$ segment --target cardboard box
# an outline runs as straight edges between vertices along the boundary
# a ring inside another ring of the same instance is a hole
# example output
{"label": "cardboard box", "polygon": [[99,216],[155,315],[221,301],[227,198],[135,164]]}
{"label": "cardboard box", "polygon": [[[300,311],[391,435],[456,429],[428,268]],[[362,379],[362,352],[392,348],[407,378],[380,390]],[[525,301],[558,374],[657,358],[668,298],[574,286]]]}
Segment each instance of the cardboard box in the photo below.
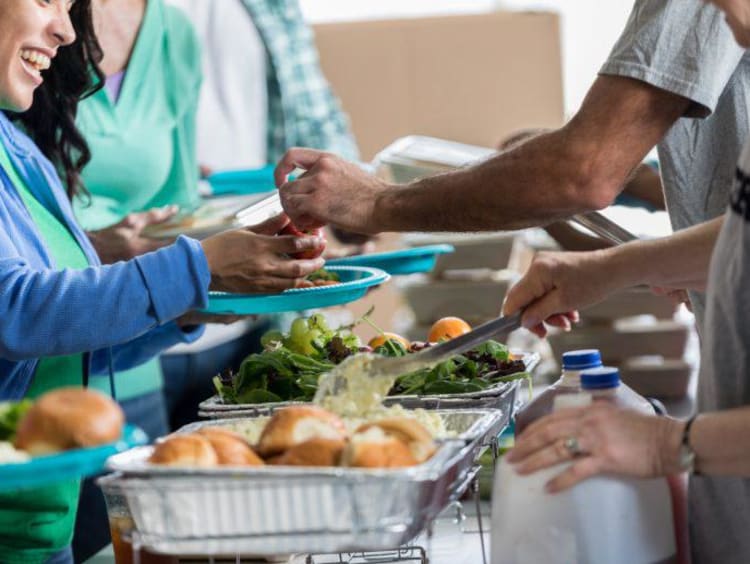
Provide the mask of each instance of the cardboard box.
{"label": "cardboard box", "polygon": [[657,360],[646,358],[636,358],[625,361],[620,367],[621,380],[643,396],[667,399],[677,399],[685,397],[688,393],[692,367],[689,363],[681,359],[671,359]]}
{"label": "cardboard box", "polygon": [[619,365],[630,358],[644,356],[658,356],[671,359],[680,359],[684,355],[691,327],[677,321],[659,320],[653,322],[628,326],[619,325],[594,327],[578,327],[570,332],[556,332],[549,335],[548,340],[556,359],[560,358],[565,351],[589,348],[598,348],[601,352],[603,363],[611,365]]}
{"label": "cardboard box", "polygon": [[323,69],[350,116],[364,159],[369,160],[381,149],[399,137],[411,134],[428,135],[493,148],[500,139],[512,131],[526,127],[555,127],[561,125],[564,117],[559,22],[559,15],[547,12],[506,12],[498,11],[474,15],[320,24],[315,29]]}
{"label": "cardboard box", "polygon": [[501,271],[491,278],[483,280],[434,280],[426,276],[405,282],[403,287],[405,299],[414,312],[416,324],[429,326],[442,317],[453,316],[460,317],[472,325],[480,324],[499,315],[507,291],[517,276],[509,271]]}

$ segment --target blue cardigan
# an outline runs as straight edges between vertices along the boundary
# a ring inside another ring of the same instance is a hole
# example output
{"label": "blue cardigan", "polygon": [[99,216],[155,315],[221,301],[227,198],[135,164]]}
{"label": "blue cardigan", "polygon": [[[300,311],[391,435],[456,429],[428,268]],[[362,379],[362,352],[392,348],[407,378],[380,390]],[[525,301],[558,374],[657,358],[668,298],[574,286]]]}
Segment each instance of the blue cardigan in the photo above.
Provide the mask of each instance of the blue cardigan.
{"label": "blue cardigan", "polygon": [[19,175],[37,199],[65,224],[81,246],[91,266],[83,270],[57,269],[20,196],[4,171],[0,168],[0,400],[18,399],[24,396],[31,382],[40,357],[89,352],[91,374],[108,374],[111,368],[121,370],[136,366],[176,343],[195,341],[203,330],[184,332],[172,321],[187,310],[206,307],[210,274],[206,259],[199,242],[182,236],[173,245],[126,262],[102,266],[88,238],[75,221],[71,205],[55,168],[30,139],[0,112],[0,139]]}

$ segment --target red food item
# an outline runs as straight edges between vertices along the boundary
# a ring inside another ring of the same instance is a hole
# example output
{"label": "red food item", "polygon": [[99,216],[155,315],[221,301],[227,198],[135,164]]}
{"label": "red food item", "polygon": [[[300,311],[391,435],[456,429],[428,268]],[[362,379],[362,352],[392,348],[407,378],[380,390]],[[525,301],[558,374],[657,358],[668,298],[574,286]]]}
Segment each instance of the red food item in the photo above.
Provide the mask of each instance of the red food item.
{"label": "red food item", "polygon": [[292,253],[290,256],[296,259],[314,259],[320,256],[324,251],[326,242],[323,229],[322,228],[318,228],[310,230],[299,230],[294,224],[290,222],[279,233],[279,235],[289,235],[297,237],[310,236],[310,235],[319,237],[324,242],[320,247],[303,251],[296,253]]}

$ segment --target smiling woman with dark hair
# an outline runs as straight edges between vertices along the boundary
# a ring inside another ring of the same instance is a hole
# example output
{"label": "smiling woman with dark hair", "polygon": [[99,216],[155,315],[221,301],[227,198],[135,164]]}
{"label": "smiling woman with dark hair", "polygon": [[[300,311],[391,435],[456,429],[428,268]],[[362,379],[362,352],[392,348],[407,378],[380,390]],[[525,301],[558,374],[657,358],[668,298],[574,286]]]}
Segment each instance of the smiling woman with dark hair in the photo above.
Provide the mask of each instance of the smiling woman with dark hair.
{"label": "smiling woman with dark hair", "polygon": [[90,159],[89,148],[75,123],[76,109],[80,98],[91,94],[102,87],[104,78],[97,64],[103,56],[94,32],[90,0],[76,0],[70,8],[70,18],[77,41],[61,50],[55,57],[55,64],[45,71],[44,82],[35,90],[33,106],[22,114],[8,115],[12,119],[18,119],[29,135],[42,152],[53,161],[62,164],[70,198],[81,188],[80,172]]}
{"label": "smiling woman with dark hair", "polygon": [[[71,192],[80,189],[79,173],[89,158],[88,146],[74,124],[78,100],[98,87],[102,76],[96,65],[101,53],[92,31],[90,0],[1,0],[0,5],[0,320],[0,400],[36,397],[49,389],[86,383],[89,374],[107,374],[145,362],[168,346],[197,339],[203,328],[179,323],[188,311],[206,306],[209,289],[244,292],[276,291],[308,284],[303,277],[322,266],[323,260],[290,260],[287,254],[321,246],[318,237],[273,237],[289,220],[282,215],[254,228],[231,231],[200,242],[183,237],[164,249],[112,265],[102,266],[89,240],[74,219],[72,208],[58,171],[64,175]],[[41,489],[27,490],[0,496],[0,563],[72,562],[69,545],[76,513],[79,481],[70,481]]]}

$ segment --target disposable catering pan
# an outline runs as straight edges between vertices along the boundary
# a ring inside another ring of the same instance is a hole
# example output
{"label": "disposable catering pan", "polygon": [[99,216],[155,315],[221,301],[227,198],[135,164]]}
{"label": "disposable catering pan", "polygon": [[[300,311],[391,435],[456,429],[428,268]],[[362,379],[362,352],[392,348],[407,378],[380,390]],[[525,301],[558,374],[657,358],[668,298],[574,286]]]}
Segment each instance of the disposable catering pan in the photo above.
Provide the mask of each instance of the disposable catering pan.
{"label": "disposable catering pan", "polygon": [[[184,469],[151,465],[146,462],[152,447],[141,447],[110,458],[108,466],[117,473],[99,480],[106,496],[120,496],[125,499],[141,545],[151,551],[172,554],[251,554],[310,553],[382,550],[395,548],[411,540],[448,505],[460,497],[473,473],[474,461],[483,437],[499,426],[500,413],[495,410],[439,411],[448,430],[456,434],[456,438],[444,440],[433,458],[420,466],[399,469],[307,468],[277,466],[242,468]],[[222,421],[206,421],[196,426],[219,425]],[[184,430],[196,429],[195,424]],[[234,423],[237,418],[222,423]]]}
{"label": "disposable catering pan", "polygon": [[[515,408],[518,386],[518,381],[498,383],[485,390],[467,393],[430,395],[408,395],[390,396],[384,401],[388,405],[399,404],[411,409],[421,408],[426,409],[499,409],[506,414],[506,425],[512,415]],[[301,403],[299,402],[283,402],[259,404],[234,404],[224,403],[219,395],[215,395],[200,403],[198,413],[200,417],[211,419],[220,418],[258,416],[269,416],[275,409]],[[531,372],[539,362],[540,358],[539,353],[513,353],[523,360],[526,372]]]}

